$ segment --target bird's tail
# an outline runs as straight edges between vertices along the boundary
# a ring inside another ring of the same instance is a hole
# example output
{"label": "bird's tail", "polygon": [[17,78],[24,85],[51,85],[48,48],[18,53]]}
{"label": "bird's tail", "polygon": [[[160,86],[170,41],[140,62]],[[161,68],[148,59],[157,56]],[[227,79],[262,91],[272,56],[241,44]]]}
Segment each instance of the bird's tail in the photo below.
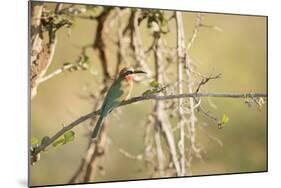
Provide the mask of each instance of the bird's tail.
{"label": "bird's tail", "polygon": [[93,138],[91,139],[96,139],[98,134],[99,134],[99,132],[103,123],[103,121],[104,117],[100,116],[93,131],[91,137]]}

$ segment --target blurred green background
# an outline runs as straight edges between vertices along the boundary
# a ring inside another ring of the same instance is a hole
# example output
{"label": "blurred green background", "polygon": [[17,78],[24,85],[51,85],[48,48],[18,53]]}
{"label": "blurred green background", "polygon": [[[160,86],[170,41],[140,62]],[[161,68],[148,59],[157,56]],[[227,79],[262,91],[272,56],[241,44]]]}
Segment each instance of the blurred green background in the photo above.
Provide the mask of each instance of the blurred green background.
{"label": "blurred green background", "polygon": [[[206,28],[201,28],[190,52],[197,70],[202,73],[207,74],[211,72],[222,73],[222,78],[208,83],[202,91],[215,92],[245,93],[250,92],[266,92],[267,67],[266,46],[266,17],[230,15],[220,14],[205,14],[203,23],[218,26],[222,32]],[[205,122],[213,126],[208,126],[204,129],[218,138],[223,142],[223,147],[209,139],[204,132],[198,130],[198,142],[204,145],[206,151],[203,155],[204,162],[195,158],[192,164],[193,175],[263,171],[267,169],[267,143],[266,138],[267,126],[266,105],[259,111],[256,106],[249,108],[242,99],[211,98],[211,102],[215,104],[217,108],[212,108],[205,98],[204,103],[208,109],[219,117],[225,113],[231,119],[225,128],[219,129],[210,121],[200,114],[198,114],[199,123]],[[47,81],[39,86],[37,96],[31,101],[31,135],[40,138],[53,135],[64,124],[68,124],[82,115],[92,111],[91,101],[82,99],[81,96],[87,96],[88,90],[95,91],[99,85],[101,73],[100,63],[97,57],[97,53],[90,49],[86,51],[91,59],[91,71],[66,72]],[[112,141],[104,162],[106,174],[96,174],[95,181],[126,180],[130,179],[149,178],[144,163],[129,159],[119,152],[117,148],[122,148],[133,154],[142,154],[144,148],[143,143],[144,123],[152,108],[152,100],[139,103],[120,108],[122,113],[109,116],[108,134]],[[42,159],[31,168],[31,185],[54,184],[66,184],[77,169],[86,150],[88,141],[86,134],[88,130],[88,121],[75,128],[76,138],[73,142],[62,147],[54,148],[50,147],[49,151],[41,155]],[[63,29],[58,32],[58,41],[55,56],[47,74],[59,68],[66,62],[74,62],[80,54],[81,46],[93,43],[95,35],[96,21],[77,19],[69,37],[67,29]],[[183,15],[186,39],[190,38],[196,19],[197,12],[184,12]],[[145,46],[149,45],[151,39],[148,30],[144,28],[146,24],[141,24],[141,30]],[[147,84],[135,84],[132,96],[138,96],[147,88]],[[173,47],[176,41],[175,29],[166,37]],[[113,66],[115,66],[115,51],[107,50]],[[152,68],[153,62],[149,62]]]}

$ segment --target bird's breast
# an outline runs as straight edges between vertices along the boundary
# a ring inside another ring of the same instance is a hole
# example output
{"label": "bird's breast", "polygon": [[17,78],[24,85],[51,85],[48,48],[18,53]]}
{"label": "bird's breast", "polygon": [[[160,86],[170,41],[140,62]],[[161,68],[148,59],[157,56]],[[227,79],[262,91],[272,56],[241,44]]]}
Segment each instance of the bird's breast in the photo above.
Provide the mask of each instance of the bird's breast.
{"label": "bird's breast", "polygon": [[126,78],[121,84],[122,89],[124,93],[125,99],[126,100],[129,98],[132,90],[133,84],[133,79],[128,79]]}

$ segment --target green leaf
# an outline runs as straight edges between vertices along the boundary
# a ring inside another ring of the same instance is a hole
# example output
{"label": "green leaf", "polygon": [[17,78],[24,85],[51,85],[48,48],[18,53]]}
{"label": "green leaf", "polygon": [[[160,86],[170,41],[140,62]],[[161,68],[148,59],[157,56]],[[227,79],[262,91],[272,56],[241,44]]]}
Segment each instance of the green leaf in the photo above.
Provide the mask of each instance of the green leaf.
{"label": "green leaf", "polygon": [[65,140],[64,137],[62,137],[57,140],[52,144],[54,148],[55,147],[60,146],[60,145],[64,145]]}
{"label": "green leaf", "polygon": [[155,80],[153,80],[150,84],[151,87],[157,88],[159,85],[159,83]]}
{"label": "green leaf", "polygon": [[69,131],[67,132],[63,135],[63,136],[58,139],[52,144],[54,148],[55,147],[60,146],[68,143],[73,141],[75,137],[75,132],[73,131]]}
{"label": "green leaf", "polygon": [[43,145],[48,142],[50,138],[48,136],[44,136],[41,140],[41,145]]}
{"label": "green leaf", "polygon": [[65,144],[73,141],[75,137],[75,132],[73,131],[69,131],[64,134]]}
{"label": "green leaf", "polygon": [[221,124],[224,125],[228,123],[229,121],[229,117],[225,114],[224,113],[221,120]]}
{"label": "green leaf", "polygon": [[32,137],[31,140],[31,145],[35,145],[39,143],[39,141],[36,137]]}
{"label": "green leaf", "polygon": [[91,58],[88,58],[90,57],[84,54],[83,57],[84,58],[84,62],[90,61],[88,60]]}
{"label": "green leaf", "polygon": [[159,20],[162,26],[165,26],[166,22],[166,20],[163,13],[161,11],[159,14]]}
{"label": "green leaf", "polygon": [[64,64],[63,62],[63,67],[70,65],[72,64],[69,62],[65,62]]}
{"label": "green leaf", "polygon": [[154,89],[149,89],[142,93],[143,97],[144,96],[150,95],[156,93],[156,90]]}

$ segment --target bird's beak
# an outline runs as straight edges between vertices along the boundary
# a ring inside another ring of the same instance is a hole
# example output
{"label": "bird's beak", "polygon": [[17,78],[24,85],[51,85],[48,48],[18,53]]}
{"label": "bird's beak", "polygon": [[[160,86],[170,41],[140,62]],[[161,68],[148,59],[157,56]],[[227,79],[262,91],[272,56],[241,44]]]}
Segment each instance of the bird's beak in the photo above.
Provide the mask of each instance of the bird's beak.
{"label": "bird's beak", "polygon": [[132,73],[134,74],[141,73],[145,73],[146,75],[146,72],[140,70],[136,70]]}

